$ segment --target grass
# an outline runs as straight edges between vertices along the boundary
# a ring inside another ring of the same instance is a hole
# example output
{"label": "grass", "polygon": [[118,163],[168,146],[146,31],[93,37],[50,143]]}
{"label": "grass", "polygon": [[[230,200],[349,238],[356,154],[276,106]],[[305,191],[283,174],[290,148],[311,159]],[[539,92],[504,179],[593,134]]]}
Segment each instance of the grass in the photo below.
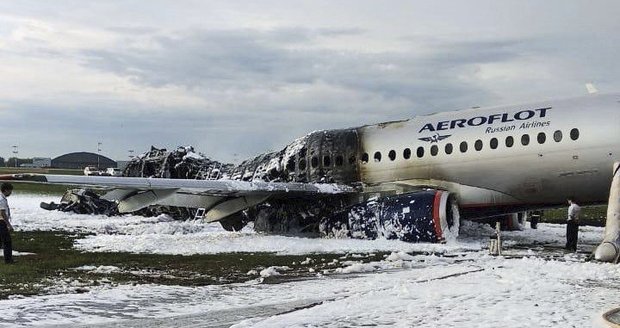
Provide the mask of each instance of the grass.
{"label": "grass", "polygon": [[27,173],[46,174],[69,175],[84,175],[83,170],[79,169],[69,169],[47,168],[25,168],[17,167],[19,168],[11,167],[0,167],[0,174],[6,174]]}
{"label": "grass", "polygon": [[[61,185],[56,185],[36,183],[11,182],[14,186],[14,194],[52,194],[62,196],[67,189],[71,188],[71,186]],[[78,169],[64,169],[42,168],[24,168],[0,167],[0,174],[34,173],[39,174],[51,174],[74,175],[83,175],[83,171]]]}
{"label": "grass", "polygon": [[[341,258],[344,254],[331,254],[292,256],[282,256],[269,253],[236,253],[188,256],[120,253],[85,253],[73,249],[73,241],[80,236],[57,232],[13,232],[13,249],[36,254],[15,257],[16,263],[12,265],[0,264],[0,300],[15,295],[34,295],[54,293],[54,288],[64,285],[71,285],[70,292],[87,292],[90,287],[102,284],[141,283],[153,283],[171,285],[196,286],[240,282],[258,278],[261,269],[271,266],[286,266],[290,268],[283,277],[268,278],[266,282],[276,282],[280,279],[285,279],[314,276],[310,269],[320,272],[327,268],[334,268],[336,264],[331,262],[335,259]],[[92,266],[115,266],[123,270],[119,272],[97,273],[74,269],[85,265]],[[379,253],[369,255],[359,260],[372,261],[382,259],[385,254]],[[308,257],[313,259],[310,264],[303,261]]]}
{"label": "grass", "polygon": [[60,197],[64,194],[67,189],[71,189],[72,187],[64,185],[53,185],[34,183],[12,182],[14,189],[14,194],[43,194],[58,195],[60,201]]}
{"label": "grass", "polygon": [[[595,206],[583,206],[580,217],[580,222],[582,225],[597,226],[605,226],[607,207],[606,205],[597,205]],[[541,218],[541,222],[552,223],[565,223],[567,218],[567,207],[545,210]]]}

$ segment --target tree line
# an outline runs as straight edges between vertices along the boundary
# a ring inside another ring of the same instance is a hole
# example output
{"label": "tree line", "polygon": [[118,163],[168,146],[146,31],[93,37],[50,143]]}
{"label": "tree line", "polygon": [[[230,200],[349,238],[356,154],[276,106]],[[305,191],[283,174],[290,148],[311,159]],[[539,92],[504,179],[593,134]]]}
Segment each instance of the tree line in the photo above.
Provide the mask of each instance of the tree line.
{"label": "tree line", "polygon": [[11,157],[7,159],[3,158],[5,157],[0,157],[0,167],[14,167],[18,166],[22,164],[32,164],[34,159],[30,158],[21,158]]}

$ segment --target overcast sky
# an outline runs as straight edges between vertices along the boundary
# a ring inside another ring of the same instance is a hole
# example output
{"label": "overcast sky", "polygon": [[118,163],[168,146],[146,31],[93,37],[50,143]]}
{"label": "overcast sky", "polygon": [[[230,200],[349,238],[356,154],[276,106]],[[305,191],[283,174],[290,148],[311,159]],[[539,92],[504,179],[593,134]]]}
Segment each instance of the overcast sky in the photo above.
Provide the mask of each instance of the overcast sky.
{"label": "overcast sky", "polygon": [[230,1],[0,1],[0,156],[8,158],[17,144],[20,157],[55,157],[72,151],[97,151],[97,143],[101,141],[101,154],[116,160],[127,160],[130,150],[141,153],[153,146],[169,148],[190,144],[207,156],[224,161],[240,160],[269,150],[279,150],[294,139],[314,130],[351,127],[445,110],[514,103],[586,94],[584,84],[592,81],[601,92],[620,92],[620,1],[357,1]]}

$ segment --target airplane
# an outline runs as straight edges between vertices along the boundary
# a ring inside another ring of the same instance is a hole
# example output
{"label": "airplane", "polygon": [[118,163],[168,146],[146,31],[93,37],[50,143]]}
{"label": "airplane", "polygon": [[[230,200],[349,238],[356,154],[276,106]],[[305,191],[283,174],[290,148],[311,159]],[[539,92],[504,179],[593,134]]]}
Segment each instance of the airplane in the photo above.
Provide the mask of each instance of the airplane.
{"label": "airplane", "polygon": [[226,178],[215,180],[190,180],[136,177],[117,177],[19,174],[1,176],[0,180],[103,187],[109,191],[102,198],[118,203],[119,212],[128,213],[153,205],[177,206],[199,209],[197,215],[209,222],[219,221],[227,230],[239,230],[249,221],[254,221],[254,229],[290,233],[317,231],[325,235],[342,235],[359,238],[376,238],[380,236],[414,242],[441,242],[458,234],[459,220],[487,220],[492,217],[564,205],[568,196],[575,198],[583,205],[604,203],[608,200],[614,163],[620,161],[620,94],[595,94],[585,96],[515,105],[448,111],[401,120],[345,129],[316,131],[296,140],[280,151],[260,155],[235,167]]}

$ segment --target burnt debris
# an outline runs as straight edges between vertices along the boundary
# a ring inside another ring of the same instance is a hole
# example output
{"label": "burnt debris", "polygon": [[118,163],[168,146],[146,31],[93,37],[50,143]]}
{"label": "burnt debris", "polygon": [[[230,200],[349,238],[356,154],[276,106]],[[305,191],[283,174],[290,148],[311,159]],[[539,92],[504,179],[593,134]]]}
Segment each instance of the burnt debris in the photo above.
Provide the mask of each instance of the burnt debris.
{"label": "burnt debris", "polygon": [[191,146],[179,147],[173,151],[151,147],[151,150],[132,159],[123,172],[123,176],[128,177],[148,177],[178,179],[219,179],[227,176],[234,166],[233,164],[219,162],[210,159],[201,154],[197,154]]}
{"label": "burnt debris", "polygon": [[[151,150],[132,159],[123,172],[124,177],[141,177],[183,179],[217,179],[228,176],[234,165],[211,160],[203,155],[195,153],[194,148],[190,146],[184,146],[172,151],[151,147]],[[109,216],[119,215],[116,202],[109,201],[100,197],[96,192],[86,189],[70,189],[64,194],[59,204],[51,203],[41,203],[41,207],[48,210],[57,210],[82,214],[101,214]],[[194,218],[197,209],[167,206],[150,206],[133,213],[135,214],[149,217],[167,214],[176,219]]]}
{"label": "burnt debris", "polygon": [[[124,177],[140,177],[182,179],[227,179],[248,181],[326,183],[350,184],[359,181],[359,170],[357,164],[359,145],[357,128],[336,130],[316,131],[296,140],[280,151],[262,154],[236,165],[212,160],[194,150],[192,146],[180,147],[172,151],[153,147],[147,152],[132,159],[122,173]],[[318,231],[318,220],[326,215],[342,208],[350,202],[343,196],[317,196],[304,199],[272,199],[221,220],[221,224],[228,230],[238,230],[250,221],[255,221],[255,227],[262,231],[297,232]],[[69,190],[60,204],[42,204],[42,208],[83,213],[117,215],[116,203],[101,199],[96,193],[87,190],[75,191]],[[150,206],[133,214],[149,216],[167,214],[179,219],[195,217],[196,209],[156,206]]]}
{"label": "burnt debris", "polygon": [[108,216],[114,216],[119,214],[116,202],[114,202],[103,199],[93,191],[85,189],[69,189],[64,194],[59,204],[53,202],[49,203],[41,202],[40,207],[47,210],[57,210],[67,212],[73,212],[79,214],[100,214]]}

